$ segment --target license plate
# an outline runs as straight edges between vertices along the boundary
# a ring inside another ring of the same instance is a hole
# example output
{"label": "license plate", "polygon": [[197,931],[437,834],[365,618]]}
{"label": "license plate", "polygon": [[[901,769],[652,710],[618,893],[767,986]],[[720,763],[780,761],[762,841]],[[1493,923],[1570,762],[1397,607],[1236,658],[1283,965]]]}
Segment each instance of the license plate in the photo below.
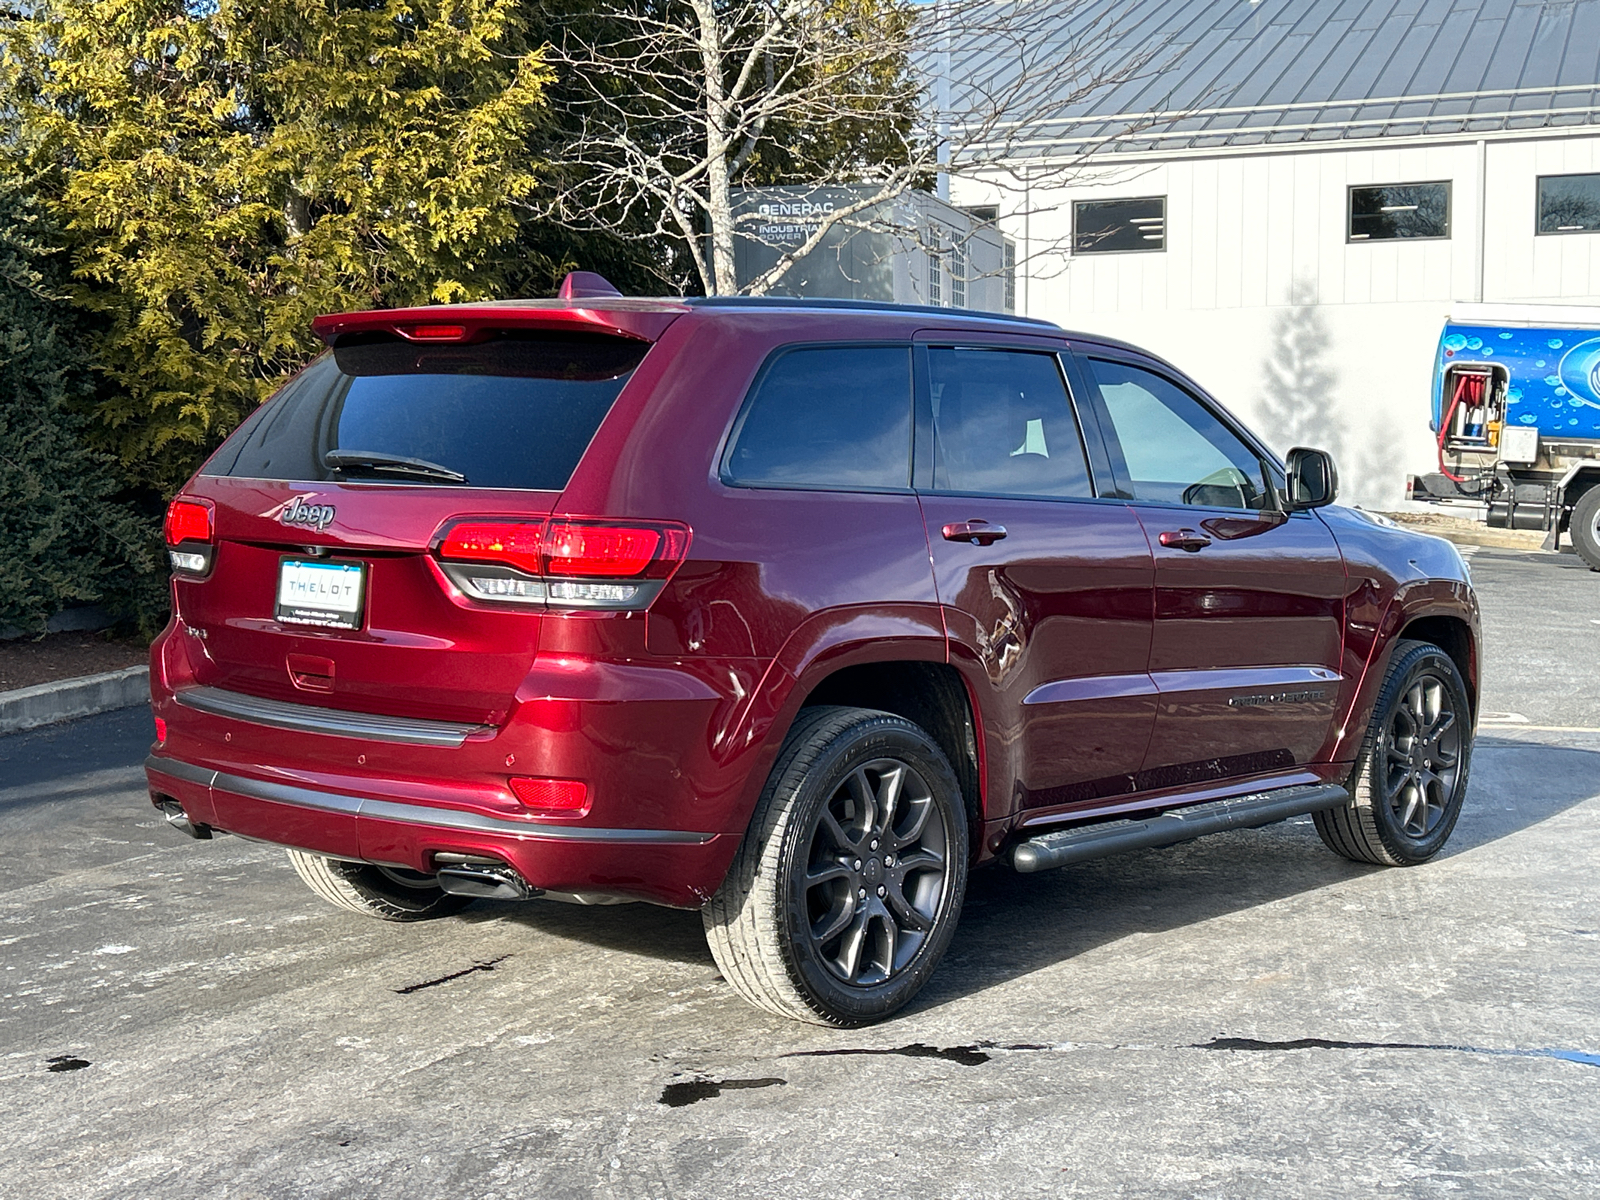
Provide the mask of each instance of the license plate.
{"label": "license plate", "polygon": [[281,561],[274,617],[281,622],[356,629],[361,627],[364,596],[364,570],[362,564],[320,562],[286,559]]}

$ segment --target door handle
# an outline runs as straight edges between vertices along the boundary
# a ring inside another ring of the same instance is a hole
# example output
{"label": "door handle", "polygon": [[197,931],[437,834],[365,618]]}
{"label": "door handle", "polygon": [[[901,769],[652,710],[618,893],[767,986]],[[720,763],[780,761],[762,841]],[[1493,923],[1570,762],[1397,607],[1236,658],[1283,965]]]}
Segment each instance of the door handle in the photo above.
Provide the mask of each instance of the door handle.
{"label": "door handle", "polygon": [[1180,530],[1162,532],[1159,536],[1159,542],[1164,547],[1181,549],[1190,552],[1197,552],[1211,544],[1211,538],[1190,528],[1185,528]]}
{"label": "door handle", "polygon": [[1007,531],[1002,525],[992,525],[982,518],[943,525],[942,536],[948,541],[966,541],[978,546],[987,546],[1007,536]]}

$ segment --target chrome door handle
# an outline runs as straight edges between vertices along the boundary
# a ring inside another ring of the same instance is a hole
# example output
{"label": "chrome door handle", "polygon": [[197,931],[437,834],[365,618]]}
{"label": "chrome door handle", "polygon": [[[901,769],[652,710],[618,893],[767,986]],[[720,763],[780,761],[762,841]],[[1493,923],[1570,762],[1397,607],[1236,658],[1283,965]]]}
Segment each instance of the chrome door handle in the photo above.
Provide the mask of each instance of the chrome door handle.
{"label": "chrome door handle", "polygon": [[1197,552],[1211,544],[1211,538],[1190,528],[1174,531],[1166,531],[1159,534],[1159,542],[1164,547],[1181,549],[1190,552]]}
{"label": "chrome door handle", "polygon": [[987,546],[1007,536],[1007,531],[1002,525],[993,525],[981,519],[975,519],[956,523],[947,524],[942,527],[942,536],[948,541],[966,541],[978,546]]}

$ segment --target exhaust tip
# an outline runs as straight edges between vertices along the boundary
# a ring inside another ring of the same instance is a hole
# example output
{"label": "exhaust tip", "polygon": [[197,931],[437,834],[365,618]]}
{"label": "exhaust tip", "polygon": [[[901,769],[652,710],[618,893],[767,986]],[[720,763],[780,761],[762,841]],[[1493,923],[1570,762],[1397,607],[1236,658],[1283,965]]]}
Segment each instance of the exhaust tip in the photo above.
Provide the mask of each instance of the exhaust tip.
{"label": "exhaust tip", "polygon": [[516,901],[533,899],[542,894],[540,889],[532,887],[509,865],[490,859],[467,855],[442,854],[434,856],[438,869],[436,878],[441,889],[447,893],[477,898]]}
{"label": "exhaust tip", "polygon": [[199,840],[209,840],[213,838],[213,830],[208,825],[192,821],[189,816],[178,801],[169,797],[159,797],[155,799],[155,806],[160,810],[171,827],[191,838]]}

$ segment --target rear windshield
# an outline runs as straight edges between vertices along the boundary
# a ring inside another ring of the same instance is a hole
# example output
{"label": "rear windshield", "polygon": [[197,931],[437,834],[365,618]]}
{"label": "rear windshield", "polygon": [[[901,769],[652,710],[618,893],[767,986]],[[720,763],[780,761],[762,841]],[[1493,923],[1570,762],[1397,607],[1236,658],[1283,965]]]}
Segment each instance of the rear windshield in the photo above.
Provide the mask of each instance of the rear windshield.
{"label": "rear windshield", "polygon": [[245,421],[206,466],[205,474],[295,481],[366,480],[561,491],[625,382],[649,348],[649,343],[600,335],[516,331],[476,345],[419,345],[381,334],[347,338],[307,368]]}

